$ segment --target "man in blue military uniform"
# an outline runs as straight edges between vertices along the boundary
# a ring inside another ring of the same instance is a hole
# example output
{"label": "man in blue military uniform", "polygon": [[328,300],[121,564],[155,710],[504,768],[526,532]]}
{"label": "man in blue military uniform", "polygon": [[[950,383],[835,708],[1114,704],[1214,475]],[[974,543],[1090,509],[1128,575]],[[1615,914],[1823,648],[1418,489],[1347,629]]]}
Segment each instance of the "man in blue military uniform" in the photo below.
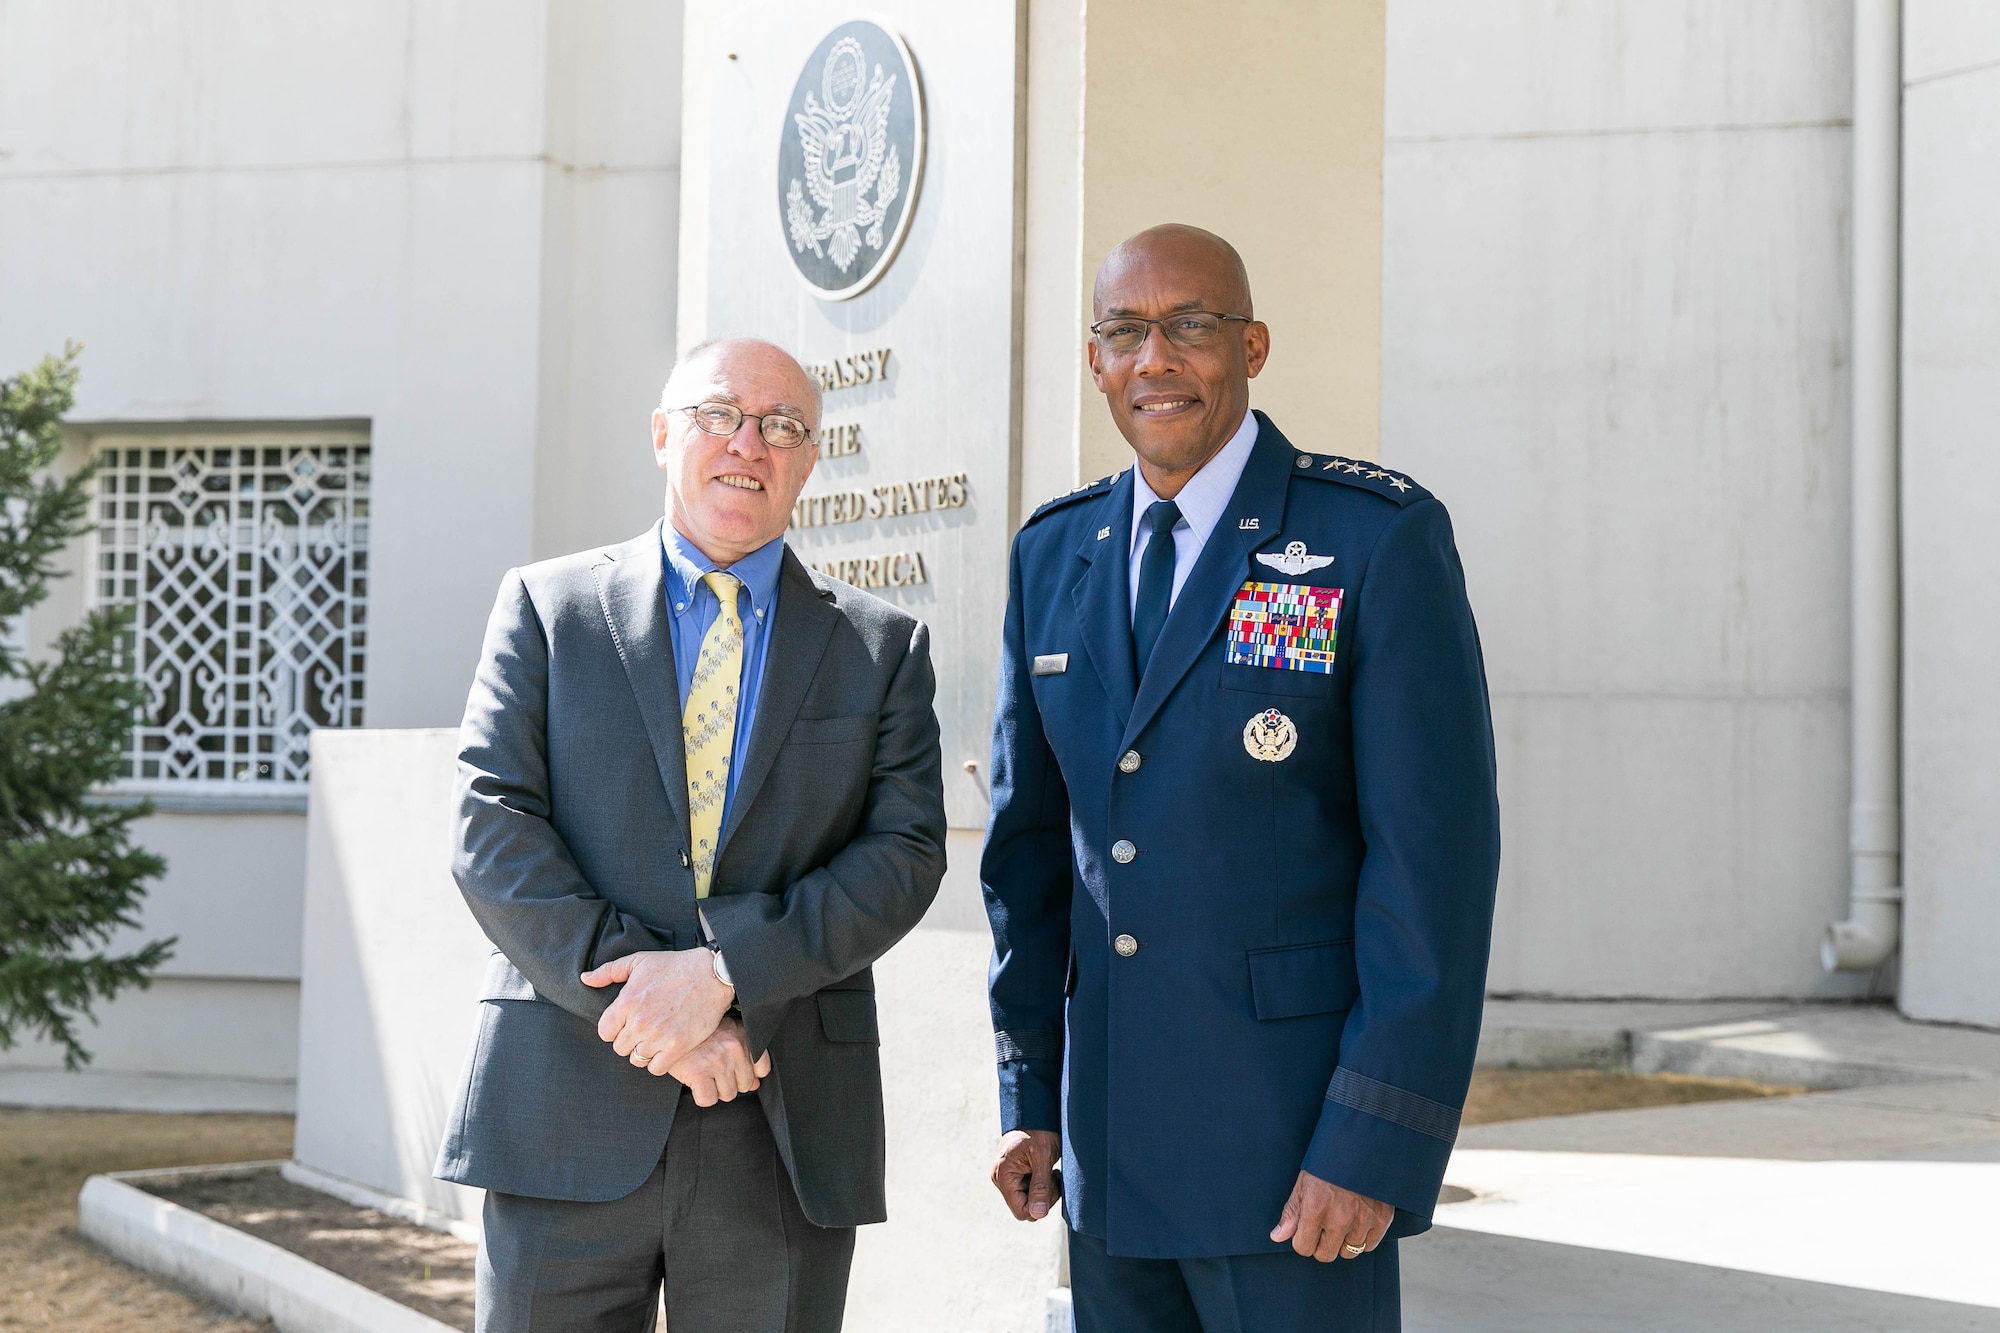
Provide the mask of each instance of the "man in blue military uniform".
{"label": "man in blue military uniform", "polygon": [[1004,1123],[994,1178],[1017,1218],[1040,1218],[1064,1194],[1077,1329],[1239,1332],[1399,1327],[1396,1239],[1428,1227],[1469,1080],[1481,1013],[1499,842],[1491,727],[1479,644],[1445,507],[1405,476],[1367,463],[1296,448],[1248,399],[1270,347],[1235,249],[1206,231],[1170,225],[1139,233],[1109,255],[1096,281],[1089,365],[1137,466],[1041,506],[1014,542],[993,754],[993,809],[981,871],[996,946],[990,981]]}

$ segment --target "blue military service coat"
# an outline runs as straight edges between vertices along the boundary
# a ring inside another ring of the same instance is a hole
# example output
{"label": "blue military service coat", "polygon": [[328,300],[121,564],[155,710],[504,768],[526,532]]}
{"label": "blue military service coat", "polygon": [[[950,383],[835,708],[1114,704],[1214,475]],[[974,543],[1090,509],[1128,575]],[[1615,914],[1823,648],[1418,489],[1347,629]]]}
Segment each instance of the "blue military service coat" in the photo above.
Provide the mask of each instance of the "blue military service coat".
{"label": "blue military service coat", "polygon": [[989,990],[998,1051],[1003,1129],[1061,1129],[1067,1217],[1116,1255],[1183,1258],[1263,1252],[1300,1169],[1398,1208],[1393,1236],[1428,1226],[1467,1090],[1480,1021],[1499,848],[1492,733],[1480,648],[1445,507],[1406,477],[1370,464],[1299,451],[1259,412],[1257,439],[1236,491],[1175,600],[1143,681],[1136,680],[1127,587],[1133,482],[1129,470],[1041,506],[1014,541],[991,774],[993,807],[981,872],[995,943]]}

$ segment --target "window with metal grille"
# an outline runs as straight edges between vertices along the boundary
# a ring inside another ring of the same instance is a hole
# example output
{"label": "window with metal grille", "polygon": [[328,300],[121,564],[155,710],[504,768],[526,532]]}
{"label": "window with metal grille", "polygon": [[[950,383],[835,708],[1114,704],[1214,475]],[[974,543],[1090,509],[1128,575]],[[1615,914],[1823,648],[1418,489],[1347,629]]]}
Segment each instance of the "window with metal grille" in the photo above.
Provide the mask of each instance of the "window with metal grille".
{"label": "window with metal grille", "polygon": [[278,438],[260,431],[255,437],[100,437],[93,592],[98,603],[128,603],[136,609],[127,651],[147,690],[119,786],[183,790],[300,790],[309,777],[309,734],[315,728],[361,726],[365,699],[369,452],[366,440],[338,432]]}

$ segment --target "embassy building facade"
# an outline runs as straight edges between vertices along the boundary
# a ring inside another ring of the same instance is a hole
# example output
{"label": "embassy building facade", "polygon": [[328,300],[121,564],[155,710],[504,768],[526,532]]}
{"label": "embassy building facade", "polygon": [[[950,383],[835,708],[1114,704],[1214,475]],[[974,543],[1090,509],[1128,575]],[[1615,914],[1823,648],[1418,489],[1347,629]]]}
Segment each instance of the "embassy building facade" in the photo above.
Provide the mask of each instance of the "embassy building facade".
{"label": "embassy building facade", "polygon": [[[1498,732],[1505,848],[1491,988],[1558,997],[1894,997],[1912,1016],[2000,1025],[1991,953],[2000,940],[2000,708],[1988,684],[2000,647],[1990,421],[2000,414],[2000,183],[1978,154],[2000,120],[2000,15],[1934,0],[1848,4],[1572,6],[1439,0],[1036,0],[918,3],[375,0],[339,6],[0,0],[0,363],[10,374],[74,337],[85,345],[70,460],[101,457],[99,529],[26,633],[41,646],[92,602],[134,603],[149,699],[120,789],[156,801],[141,838],[170,859],[141,933],[180,937],[157,985],[102,1007],[93,1072],[64,1077],[46,1047],[0,1051],[0,1095],[101,1103],[291,1105],[301,1071],[300,975],[332,949],[369,995],[325,1004],[382,1034],[400,1026],[393,979],[427,964],[360,908],[307,909],[307,880],[413,874],[450,909],[443,809],[349,818],[402,781],[379,764],[445,763],[494,589],[507,567],[636,534],[661,511],[645,426],[677,349],[746,333],[792,348],[825,391],[820,457],[788,534],[801,559],[923,616],[936,654],[953,867],[932,918],[905,947],[938,997],[904,1037],[966,1052],[973,1072],[927,1114],[981,1118],[984,933],[975,874],[1009,541],[1036,504],[1130,461],[1083,367],[1091,276],[1118,239],[1159,220],[1209,226],[1243,250],[1274,352],[1252,395],[1299,446],[1408,472],[1450,506],[1482,634]],[[1861,923],[1849,971],[1821,965],[1828,923]]]}

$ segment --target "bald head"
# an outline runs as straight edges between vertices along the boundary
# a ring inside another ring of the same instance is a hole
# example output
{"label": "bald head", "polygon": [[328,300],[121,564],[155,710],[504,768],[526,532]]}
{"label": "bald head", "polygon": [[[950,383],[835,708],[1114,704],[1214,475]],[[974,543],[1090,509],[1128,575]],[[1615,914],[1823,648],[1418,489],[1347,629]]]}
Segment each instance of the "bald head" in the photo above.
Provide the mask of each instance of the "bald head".
{"label": "bald head", "polygon": [[1119,299],[1128,288],[1151,285],[1147,275],[1163,270],[1172,271],[1180,282],[1200,289],[1213,304],[1203,307],[1216,312],[1254,317],[1249,277],[1241,256],[1227,240],[1203,229],[1184,224],[1167,223],[1149,228],[1126,239],[1112,250],[1099,270],[1093,292],[1094,319],[1141,312],[1116,307]]}
{"label": "bald head", "polygon": [[717,366],[735,367],[762,380],[796,381],[788,386],[789,407],[807,416],[807,425],[816,428],[824,404],[820,386],[787,351],[768,341],[750,337],[713,339],[693,346],[677,360],[662,390],[660,407],[668,412],[694,401],[683,397],[691,386],[707,387]]}

